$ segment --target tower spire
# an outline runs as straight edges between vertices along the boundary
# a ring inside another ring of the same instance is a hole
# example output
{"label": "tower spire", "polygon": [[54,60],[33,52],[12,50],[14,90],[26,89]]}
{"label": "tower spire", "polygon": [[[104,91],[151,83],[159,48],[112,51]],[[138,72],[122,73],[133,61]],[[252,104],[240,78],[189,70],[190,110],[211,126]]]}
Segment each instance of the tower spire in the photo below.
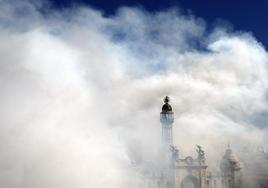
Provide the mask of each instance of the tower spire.
{"label": "tower spire", "polygon": [[164,103],[162,107],[162,111],[160,114],[160,121],[162,125],[162,138],[164,154],[164,158],[165,164],[167,164],[166,168],[163,173],[164,173],[165,177],[165,184],[166,184],[165,188],[175,188],[175,176],[173,166],[174,168],[174,158],[172,153],[171,150],[173,146],[173,133],[172,129],[174,120],[174,113],[173,113],[171,105],[169,104],[170,100],[171,99],[167,96],[163,99]]}
{"label": "tower spire", "polygon": [[174,113],[173,113],[171,105],[169,104],[170,100],[171,99],[167,96],[162,100],[164,101],[164,105],[162,107],[162,111],[160,114],[160,121],[162,125],[162,139],[164,143],[164,145],[168,148],[171,146],[169,145],[173,145],[173,137],[172,128],[174,120]]}

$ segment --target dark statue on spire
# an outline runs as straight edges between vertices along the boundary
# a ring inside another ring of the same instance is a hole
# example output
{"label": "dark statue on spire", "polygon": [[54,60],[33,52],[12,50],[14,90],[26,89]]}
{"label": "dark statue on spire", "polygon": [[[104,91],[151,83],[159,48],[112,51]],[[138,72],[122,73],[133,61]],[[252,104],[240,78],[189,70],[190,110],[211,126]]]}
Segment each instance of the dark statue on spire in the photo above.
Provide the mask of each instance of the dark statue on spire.
{"label": "dark statue on spire", "polygon": [[166,113],[171,112],[172,112],[172,108],[170,104],[169,105],[170,99],[167,95],[164,99],[164,103],[165,103],[162,108],[162,112],[168,112]]}
{"label": "dark statue on spire", "polygon": [[205,157],[205,153],[201,146],[199,145],[197,145],[197,149],[196,150],[198,154],[198,158],[197,158],[199,162],[204,163],[205,163],[205,159],[206,161]]}
{"label": "dark statue on spire", "polygon": [[175,161],[179,159],[179,151],[176,146],[171,145],[170,148],[172,155],[172,160]]}

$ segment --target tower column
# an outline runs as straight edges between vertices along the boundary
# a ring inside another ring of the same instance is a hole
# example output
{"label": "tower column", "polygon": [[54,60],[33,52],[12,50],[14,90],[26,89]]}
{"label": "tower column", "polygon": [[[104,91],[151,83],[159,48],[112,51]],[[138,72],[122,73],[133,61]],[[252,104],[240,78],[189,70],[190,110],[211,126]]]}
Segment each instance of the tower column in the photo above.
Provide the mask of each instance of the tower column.
{"label": "tower column", "polygon": [[173,144],[173,130],[172,130],[174,119],[174,113],[173,113],[171,105],[169,103],[170,100],[168,96],[167,95],[164,99],[164,104],[162,107],[162,111],[160,114],[160,121],[162,125],[162,140],[165,148],[166,146],[168,150]]}
{"label": "tower column", "polygon": [[170,104],[169,103],[170,99],[167,95],[164,99],[164,104],[162,107],[162,111],[160,114],[160,120],[162,127],[162,139],[164,159],[166,167],[163,170],[163,178],[164,176],[163,188],[174,188],[175,186],[175,181],[174,166],[174,162],[171,150],[171,146],[173,146],[173,133],[172,129],[174,120],[174,113],[172,112],[172,108]]}

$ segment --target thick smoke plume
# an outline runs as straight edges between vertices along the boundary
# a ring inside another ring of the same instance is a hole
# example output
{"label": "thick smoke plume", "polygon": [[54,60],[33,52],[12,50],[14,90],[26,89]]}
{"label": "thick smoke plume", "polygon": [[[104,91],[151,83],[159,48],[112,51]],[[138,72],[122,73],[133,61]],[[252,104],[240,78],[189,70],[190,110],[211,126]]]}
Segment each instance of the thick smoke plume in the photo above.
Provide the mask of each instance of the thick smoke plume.
{"label": "thick smoke plume", "polygon": [[215,27],[213,31],[208,31],[205,21],[192,15],[186,14],[176,8],[160,12],[150,13],[138,8],[121,7],[114,16],[104,16],[101,11],[77,5],[68,9],[53,11],[48,3],[27,1],[10,1],[0,0],[0,82],[1,86],[0,99],[0,185],[4,188],[74,188],[125,187],[132,182],[136,174],[132,167],[138,161],[150,161],[156,157],[161,140],[159,117],[163,97],[169,94],[175,114],[174,141],[183,157],[194,153],[195,143],[204,146],[210,168],[217,170],[219,161],[228,143],[233,147],[234,152],[241,153],[246,145],[252,151],[259,146],[267,147],[267,132],[265,126],[268,112],[267,103],[267,51],[250,33],[230,31],[222,26]]}

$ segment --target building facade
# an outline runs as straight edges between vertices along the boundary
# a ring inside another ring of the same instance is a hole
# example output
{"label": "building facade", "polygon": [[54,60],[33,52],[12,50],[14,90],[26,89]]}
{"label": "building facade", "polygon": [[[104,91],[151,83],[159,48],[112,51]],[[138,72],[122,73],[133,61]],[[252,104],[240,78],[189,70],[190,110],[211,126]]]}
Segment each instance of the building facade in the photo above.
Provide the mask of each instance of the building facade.
{"label": "building facade", "polygon": [[173,133],[174,113],[170,104],[170,100],[167,95],[164,99],[164,104],[160,113],[160,120],[162,128],[162,157],[161,161],[162,167],[158,169],[151,167],[146,170],[143,170],[143,174],[141,179],[136,187],[143,188],[239,188],[241,183],[240,169],[240,165],[238,160],[234,156],[231,149],[228,147],[225,154],[222,159],[221,164],[221,173],[215,173],[207,172],[207,166],[206,162],[205,153],[201,146],[197,145],[196,147],[197,157],[188,156],[185,158],[180,158],[179,151],[173,143]]}
{"label": "building facade", "polygon": [[234,154],[229,144],[221,160],[219,168],[221,170],[217,172],[209,172],[207,163],[206,162],[205,152],[200,145],[196,145],[196,156],[188,156],[184,158],[181,158],[179,151],[173,143],[173,133],[174,113],[168,96],[166,96],[160,114],[160,119],[162,131],[162,157],[160,162],[161,166],[160,168],[153,166],[143,168],[140,172],[141,177],[138,182],[139,182],[135,188],[268,188],[268,155],[264,150],[259,148],[256,152],[243,152],[243,157],[241,160],[243,164],[243,169],[240,161]]}

